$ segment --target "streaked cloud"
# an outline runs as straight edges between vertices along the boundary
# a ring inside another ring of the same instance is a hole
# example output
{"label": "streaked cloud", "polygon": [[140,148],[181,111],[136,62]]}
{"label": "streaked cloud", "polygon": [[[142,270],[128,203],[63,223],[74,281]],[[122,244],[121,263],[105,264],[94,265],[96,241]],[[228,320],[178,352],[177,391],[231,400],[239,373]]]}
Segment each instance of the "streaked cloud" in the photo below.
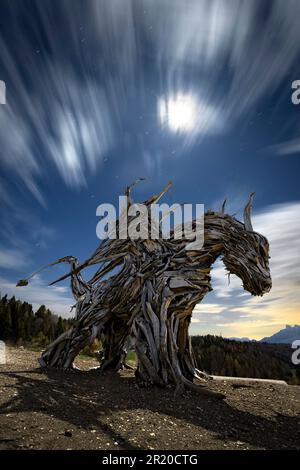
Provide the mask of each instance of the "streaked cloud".
{"label": "streaked cloud", "polygon": [[[182,150],[206,136],[228,131],[237,119],[255,110],[259,101],[278,90],[280,85],[285,88],[290,71],[297,65],[300,48],[300,30],[298,26],[300,7],[298,0],[273,0],[263,14],[261,1],[246,2],[241,0],[163,0],[156,2],[149,0],[131,1],[113,0],[105,2],[94,0],[87,2],[61,0],[53,5],[52,1],[34,2],[39,28],[25,6],[19,4],[20,14],[16,16],[13,4],[10,11],[17,28],[21,17],[28,29],[32,30],[32,37],[23,33],[17,35],[13,47],[0,36],[0,58],[7,84],[7,104],[0,107],[0,162],[13,173],[41,204],[46,205],[42,182],[54,165],[66,185],[75,188],[85,185],[88,177],[100,169],[104,159],[117,144],[122,145],[123,133],[122,121],[136,119],[131,107],[131,100],[134,95],[139,111],[150,119],[145,125],[153,126],[152,115],[148,108],[149,80],[142,63],[145,57],[151,57],[153,65],[151,78],[157,80],[158,86],[153,99],[166,98],[182,93],[194,96],[199,105],[199,115],[193,131],[177,140],[176,153],[182,155]],[[157,116],[155,137],[140,150],[143,155],[156,154],[166,136],[159,133],[159,116]],[[146,171],[149,166],[148,158],[144,158]],[[119,165],[127,165],[120,159]]]}
{"label": "streaked cloud", "polygon": [[[57,86],[57,95],[52,98],[58,100],[59,104],[53,105],[52,115],[53,137],[49,141],[49,153],[59,172],[68,186],[75,187],[86,185],[86,176],[89,172],[94,173],[99,165],[103,162],[104,157],[112,145],[113,135],[110,114],[109,102],[103,91],[95,84],[89,83],[81,85],[72,83],[72,78],[68,82],[68,94],[59,96],[61,88]],[[45,139],[47,131],[45,128]]]}
{"label": "streaked cloud", "polygon": [[[300,12],[300,3],[296,0],[289,0],[285,2],[274,0],[262,16],[262,5],[260,1],[247,2],[240,0],[211,0],[189,1],[173,0],[171,9],[169,0],[161,0],[159,7],[150,0],[143,2],[147,9],[147,35],[156,47],[158,61],[163,66],[166,60],[171,64],[167,82],[172,87],[179,82],[180,72],[184,78],[186,67],[202,63],[202,73],[198,85],[210,97],[218,96],[223,81],[228,82],[228,93],[220,102],[226,116],[238,116],[255,106],[262,97],[272,93],[285,78],[289,69],[297,63],[300,47],[300,33],[296,19]],[[224,75],[224,66],[227,62],[230,67],[230,78]],[[273,46],[276,35],[276,47]]]}
{"label": "streaked cloud", "polygon": [[[103,4],[102,17],[99,11],[99,3],[93,1],[87,6],[79,3],[71,6],[70,2],[62,1],[53,9],[50,2],[45,2],[42,7],[38,1],[36,7],[40,20],[38,32],[33,21],[31,27],[35,31],[37,47],[35,51],[30,37],[24,36],[21,47],[11,48],[11,44],[5,43],[0,34],[0,54],[2,67],[8,77],[7,84],[7,104],[0,107],[0,152],[1,164],[16,175],[19,179],[42,205],[46,205],[41,180],[47,177],[48,170],[54,165],[67,185],[74,188],[85,185],[87,176],[94,173],[102,163],[104,157],[113,144],[115,126],[123,105],[126,83],[129,79],[123,59],[128,61],[133,49],[126,33],[128,7],[123,8],[121,4],[112,6],[110,2]],[[99,77],[103,62],[118,59],[116,72],[105,79]],[[62,28],[53,29],[53,11],[63,18],[72,20],[65,22]],[[25,62],[30,75],[30,86],[25,79],[22,67]],[[67,39],[68,49],[63,49],[64,35]],[[87,30],[83,29],[82,24],[88,24]],[[124,15],[119,16],[121,11],[125,10]],[[38,33],[43,30],[43,37]],[[25,18],[27,12],[24,6]],[[76,57],[77,63],[72,60]],[[85,40],[89,42],[86,47]]]}

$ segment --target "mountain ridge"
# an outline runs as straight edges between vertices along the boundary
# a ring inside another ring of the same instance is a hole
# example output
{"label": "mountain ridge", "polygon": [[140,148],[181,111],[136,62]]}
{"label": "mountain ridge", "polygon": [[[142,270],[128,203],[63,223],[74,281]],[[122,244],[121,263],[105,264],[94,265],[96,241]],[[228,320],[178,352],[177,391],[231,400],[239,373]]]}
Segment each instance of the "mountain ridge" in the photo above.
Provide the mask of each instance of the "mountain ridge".
{"label": "mountain ridge", "polygon": [[280,343],[289,344],[293,343],[293,341],[298,340],[300,340],[300,325],[285,325],[287,326],[283,329],[268,337],[265,337],[260,340],[260,342],[271,343],[276,344]]}
{"label": "mountain ridge", "polygon": [[243,342],[256,342],[274,344],[292,344],[296,340],[300,340],[300,325],[294,324],[296,325],[287,325],[282,329],[272,335],[267,337],[263,337],[263,338],[259,340],[251,339],[247,337],[229,337],[225,339]]}

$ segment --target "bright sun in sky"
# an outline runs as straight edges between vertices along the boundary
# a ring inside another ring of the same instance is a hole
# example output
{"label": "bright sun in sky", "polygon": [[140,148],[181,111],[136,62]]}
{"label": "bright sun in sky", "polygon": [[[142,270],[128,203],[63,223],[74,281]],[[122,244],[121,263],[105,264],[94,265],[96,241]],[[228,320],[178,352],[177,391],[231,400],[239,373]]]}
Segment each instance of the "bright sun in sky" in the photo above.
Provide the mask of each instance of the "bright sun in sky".
{"label": "bright sun in sky", "polygon": [[166,125],[171,131],[176,132],[191,132],[194,128],[196,123],[197,117],[197,103],[195,99],[190,95],[179,94],[173,97],[165,98],[160,98],[158,106],[159,113],[159,117],[162,125]]}

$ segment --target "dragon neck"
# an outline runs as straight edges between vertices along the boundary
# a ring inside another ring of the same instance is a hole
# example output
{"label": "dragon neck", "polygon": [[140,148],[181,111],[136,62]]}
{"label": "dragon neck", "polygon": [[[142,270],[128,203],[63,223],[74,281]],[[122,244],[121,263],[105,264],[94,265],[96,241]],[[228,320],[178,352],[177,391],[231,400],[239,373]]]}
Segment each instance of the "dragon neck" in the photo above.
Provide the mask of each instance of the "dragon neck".
{"label": "dragon neck", "polygon": [[223,256],[228,249],[230,250],[231,239],[232,239],[231,235],[233,224],[238,223],[231,216],[222,214],[209,211],[205,214],[204,225],[204,245],[201,251],[203,255],[207,255],[211,268],[215,261],[221,256]]}

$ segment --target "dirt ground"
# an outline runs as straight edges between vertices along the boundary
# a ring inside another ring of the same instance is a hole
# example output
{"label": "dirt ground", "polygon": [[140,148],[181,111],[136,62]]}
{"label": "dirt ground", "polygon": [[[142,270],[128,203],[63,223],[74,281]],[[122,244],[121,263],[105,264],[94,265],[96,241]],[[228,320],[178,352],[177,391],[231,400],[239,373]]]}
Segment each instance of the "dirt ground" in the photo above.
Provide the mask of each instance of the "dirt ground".
{"label": "dirt ground", "polygon": [[116,374],[99,375],[98,371],[89,371],[88,368],[97,365],[92,359],[79,359],[76,364],[85,370],[75,371],[49,370],[43,372],[37,365],[38,353],[19,348],[10,348],[8,352],[7,365],[0,365],[0,449],[164,449],[186,450],[192,449],[300,449],[300,386],[214,382],[210,387],[227,395],[225,401],[218,401],[187,391],[183,396],[175,398],[173,389],[139,388],[136,384],[133,372],[127,371]]}

